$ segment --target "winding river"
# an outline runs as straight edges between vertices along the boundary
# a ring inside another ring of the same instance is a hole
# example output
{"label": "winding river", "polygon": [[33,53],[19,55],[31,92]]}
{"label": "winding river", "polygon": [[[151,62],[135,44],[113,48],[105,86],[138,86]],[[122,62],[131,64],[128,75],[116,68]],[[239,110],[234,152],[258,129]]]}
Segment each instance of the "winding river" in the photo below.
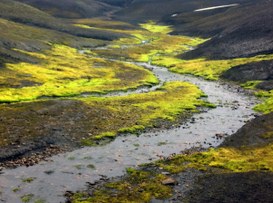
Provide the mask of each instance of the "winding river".
{"label": "winding river", "polygon": [[[93,147],[86,147],[70,152],[52,157],[49,162],[45,162],[29,167],[21,167],[11,170],[5,169],[0,176],[0,202],[16,203],[21,202],[20,197],[27,194],[33,194],[33,202],[38,199],[44,200],[50,203],[65,202],[64,196],[65,191],[74,191],[85,188],[86,182],[93,183],[97,180],[123,175],[126,168],[160,159],[163,155],[165,157],[192,147],[204,147],[217,146],[223,141],[220,139],[216,139],[215,134],[230,135],[239,129],[244,123],[252,118],[255,114],[252,109],[256,102],[254,97],[244,94],[238,87],[219,81],[207,81],[197,77],[182,75],[170,72],[165,68],[155,66],[143,63],[138,64],[152,71],[158,77],[162,84],[167,81],[187,81],[197,85],[208,96],[208,100],[217,105],[217,108],[196,114],[187,122],[178,127],[164,130],[159,130],[155,129],[151,132],[141,134],[140,136],[132,135],[120,136],[110,143],[103,146]],[[155,86],[151,89],[143,89],[129,92],[132,93],[154,90]],[[34,177],[33,181],[29,183],[22,181],[24,178]]]}

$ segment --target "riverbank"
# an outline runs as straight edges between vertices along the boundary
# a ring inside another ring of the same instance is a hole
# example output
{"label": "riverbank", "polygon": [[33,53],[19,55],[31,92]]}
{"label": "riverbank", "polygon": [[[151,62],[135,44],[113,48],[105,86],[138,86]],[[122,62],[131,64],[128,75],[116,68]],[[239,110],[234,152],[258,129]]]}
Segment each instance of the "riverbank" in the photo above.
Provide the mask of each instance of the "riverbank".
{"label": "riverbank", "polygon": [[[40,164],[29,167],[21,167],[11,170],[4,170],[0,178],[2,183],[1,188],[3,201],[7,200],[15,202],[24,195],[29,194],[33,194],[33,200],[38,199],[43,199],[49,202],[64,201],[63,195],[66,190],[75,191],[83,188],[87,180],[92,184],[101,179],[109,178],[125,174],[126,168],[153,161],[174,154],[178,154],[182,151],[194,147],[202,147],[206,148],[219,145],[223,140],[224,137],[233,133],[252,117],[254,113],[252,109],[256,102],[255,98],[249,95],[239,93],[240,87],[215,81],[208,81],[191,76],[185,76],[170,72],[165,68],[158,67],[147,64],[142,64],[154,72],[160,81],[168,82],[175,81],[188,81],[199,86],[204,93],[208,96],[208,101],[217,105],[217,108],[207,110],[194,115],[191,119],[179,126],[168,129],[155,129],[151,132],[140,134],[139,136],[131,135],[117,137],[115,140],[105,145],[94,147],[88,147],[68,153],[52,157],[50,162],[43,162]],[[29,183],[25,183],[21,180],[32,177],[34,179]]]}

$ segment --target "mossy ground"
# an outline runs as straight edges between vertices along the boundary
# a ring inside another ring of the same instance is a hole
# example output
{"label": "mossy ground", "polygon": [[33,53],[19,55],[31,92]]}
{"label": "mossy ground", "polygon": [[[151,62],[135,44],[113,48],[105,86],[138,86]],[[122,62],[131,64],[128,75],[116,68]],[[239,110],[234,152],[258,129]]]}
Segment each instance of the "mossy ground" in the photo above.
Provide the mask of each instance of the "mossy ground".
{"label": "mossy ground", "polygon": [[106,203],[110,202],[117,203],[138,203],[149,202],[153,198],[161,199],[163,198],[170,197],[172,193],[171,188],[160,183],[167,177],[165,175],[157,174],[153,172],[149,171],[131,169],[127,169],[128,176],[124,180],[116,182],[109,183],[105,185],[104,189],[94,190],[94,195],[90,197],[87,193],[80,193],[76,194],[72,197],[72,202],[78,203],[79,202],[85,203],[89,202]]}
{"label": "mossy ground", "polygon": [[0,124],[0,134],[1,138],[0,143],[1,146],[7,146],[16,143],[20,144],[32,139],[39,138],[47,139],[46,136],[61,135],[74,144],[82,140],[82,144],[92,145],[95,141],[106,137],[112,138],[119,133],[135,133],[147,127],[152,127],[156,124],[158,119],[171,121],[173,122],[182,114],[194,111],[200,106],[207,106],[207,103],[199,98],[204,95],[197,87],[191,84],[182,82],[168,82],[161,89],[151,92],[125,96],[107,97],[98,97],[76,98],[73,100],[60,100],[31,102],[27,102],[15,104],[6,104],[0,106],[0,112],[2,120]]}
{"label": "mossy ground", "polygon": [[259,91],[255,94],[259,97],[264,101],[260,104],[259,104],[254,108],[255,110],[266,114],[269,113],[273,112],[273,90],[269,91]]}
{"label": "mossy ground", "polygon": [[53,45],[51,50],[42,53],[19,51],[37,58],[42,61],[36,64],[26,63],[10,64],[6,64],[6,68],[0,70],[1,74],[0,81],[1,85],[0,90],[1,94],[0,98],[0,102],[13,102],[33,100],[43,97],[65,97],[78,95],[85,92],[94,93],[105,93],[110,91],[131,89],[146,85],[152,85],[158,83],[156,77],[150,72],[140,67],[131,64],[120,62],[116,62],[105,59],[87,56],[78,52],[76,49],[62,45]]}
{"label": "mossy ground", "polygon": [[[203,94],[200,90],[193,85],[183,82],[170,82],[163,85],[162,88],[156,91],[147,93],[119,97],[103,98],[93,98],[93,97],[82,99],[85,103],[92,106],[105,107],[111,112],[113,113],[113,117],[108,117],[104,122],[104,127],[103,125],[104,132],[93,137],[90,139],[100,139],[104,137],[113,137],[118,133],[134,133],[147,127],[152,127],[156,123],[155,121],[159,119],[173,121],[181,114],[188,111],[195,111],[197,106],[203,106],[207,103],[199,99]],[[83,141],[88,144],[89,140]]]}
{"label": "mossy ground", "polygon": [[[174,189],[193,187],[193,190],[179,197],[180,202],[199,202],[191,200],[194,198],[210,198],[207,201],[221,199],[217,202],[221,202],[225,199],[229,199],[229,201],[252,201],[258,196],[265,196],[266,203],[271,201],[272,196],[268,195],[268,190],[262,188],[267,186],[265,182],[258,180],[261,175],[264,177],[272,177],[273,167],[273,140],[272,121],[267,120],[266,122],[259,118],[254,122],[245,127],[248,131],[246,136],[244,130],[235,135],[224,145],[218,148],[199,152],[192,150],[188,153],[181,155],[177,155],[143,166],[138,169],[131,169],[127,170],[127,175],[117,181],[113,181],[100,186],[96,189],[91,189],[92,193],[84,192],[77,193],[70,197],[73,202],[100,202],[101,198],[105,202],[110,201],[112,197],[116,202],[149,202],[153,199],[169,199],[171,194],[175,193]],[[186,178],[183,174],[190,171],[199,177],[195,180],[189,179],[192,185],[168,186],[164,185],[162,180],[171,176],[176,178],[180,176]],[[149,188],[141,187],[144,185],[151,185],[158,188],[158,193]],[[235,185],[238,191],[224,187],[228,185]],[[255,195],[242,194],[240,191],[246,192],[253,192]],[[257,130],[257,123],[261,122],[261,130]],[[272,183],[265,178],[269,188]],[[253,142],[257,138],[262,141],[261,143]],[[215,177],[218,181],[213,181],[208,177]],[[211,194],[204,195],[208,191],[213,191]],[[250,140],[250,143],[245,142],[246,137]],[[167,176],[163,175],[167,172],[171,173]],[[201,189],[207,191],[199,193]],[[144,200],[144,196],[149,198]],[[237,179],[232,178],[234,175]],[[248,179],[244,179],[245,175]],[[208,184],[210,188],[206,188]]]}
{"label": "mossy ground", "polygon": [[266,60],[270,60],[273,59],[273,55],[261,55],[245,58],[239,58],[223,60],[211,60],[203,58],[191,60],[182,60],[177,56],[192,49],[208,40],[208,39],[185,37],[187,36],[169,35],[172,30],[171,26],[158,25],[154,22],[150,21],[139,25],[145,30],[126,30],[126,34],[131,34],[132,38],[123,38],[113,41],[111,46],[110,44],[107,49],[101,49],[93,51],[96,53],[108,57],[138,61],[151,63],[155,65],[168,67],[171,71],[183,74],[190,74],[202,77],[209,80],[217,80],[221,74],[232,67],[244,64]]}

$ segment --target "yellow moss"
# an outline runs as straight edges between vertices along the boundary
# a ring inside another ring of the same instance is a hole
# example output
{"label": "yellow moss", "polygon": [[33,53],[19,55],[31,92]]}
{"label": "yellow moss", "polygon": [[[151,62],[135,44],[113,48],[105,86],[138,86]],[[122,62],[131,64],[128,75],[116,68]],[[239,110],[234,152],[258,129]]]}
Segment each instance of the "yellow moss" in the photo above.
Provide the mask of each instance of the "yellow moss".
{"label": "yellow moss", "polygon": [[257,80],[255,81],[248,81],[242,84],[241,83],[241,87],[245,88],[246,89],[255,89],[256,86],[262,82],[263,81]]}
{"label": "yellow moss", "polygon": [[172,26],[162,25],[157,25],[156,22],[152,21],[148,21],[147,23],[140,24],[141,27],[153,33],[156,33],[167,34],[173,31],[174,30],[170,27]]}
{"label": "yellow moss", "polygon": [[105,203],[109,202],[118,203],[137,203],[150,202],[152,198],[161,199],[167,198],[171,196],[172,192],[171,188],[160,183],[162,180],[166,179],[166,176],[144,171],[132,169],[127,169],[128,176],[125,180],[109,183],[104,185],[103,188],[95,190],[94,194],[91,196],[87,194],[83,193],[78,193],[74,194],[72,198],[72,202],[77,203],[79,202],[84,203]]}
{"label": "yellow moss", "polygon": [[207,167],[212,167],[225,169],[230,170],[234,172],[239,172],[262,171],[273,171],[273,162],[272,158],[273,154],[273,143],[264,146],[254,147],[247,147],[235,148],[229,147],[216,149],[212,149],[208,151],[199,153],[195,153],[191,155],[180,155],[166,162],[162,161],[158,163],[158,165],[174,173],[180,172],[188,168],[195,168],[203,171]]}
{"label": "yellow moss", "polygon": [[153,64],[158,65],[164,66],[168,67],[171,71],[176,72],[182,74],[190,74],[203,77],[210,80],[217,80],[222,73],[227,70],[235,66],[241,65],[249,63],[261,61],[265,60],[269,60],[273,59],[273,54],[269,55],[258,55],[253,57],[245,58],[240,58],[225,60],[211,60],[203,59],[187,60],[183,60],[171,57],[157,56],[153,57]]}
{"label": "yellow moss", "polygon": [[256,94],[257,96],[262,98],[264,101],[260,104],[259,104],[256,106],[255,106],[254,110],[261,112],[265,114],[273,112],[273,90],[269,91],[260,91]]}
{"label": "yellow moss", "polygon": [[[2,77],[0,77],[0,82],[7,85],[0,88],[1,95],[0,98],[0,102],[12,102],[29,100],[33,100],[43,96],[71,96],[78,95],[83,92],[96,92],[103,93],[116,90],[125,90],[135,88],[144,85],[149,85],[158,83],[158,81],[154,75],[149,71],[141,67],[123,62],[116,62],[104,59],[89,56],[79,53],[76,49],[62,45],[53,45],[51,50],[49,50],[44,53],[38,53],[22,51],[21,52],[35,57],[40,59],[42,61],[37,64],[24,63],[12,64],[6,64],[7,69],[1,69]],[[21,88],[11,88],[15,84],[20,84],[21,81],[30,81],[33,85]]]}
{"label": "yellow moss", "polygon": [[[182,113],[186,111],[195,111],[197,106],[206,105],[204,101],[199,99],[203,94],[196,86],[185,82],[168,82],[161,89],[153,92],[129,95],[125,96],[101,98],[92,97],[80,99],[90,106],[107,108],[107,111],[112,112],[113,116],[108,118],[104,123],[103,132],[94,138],[94,136],[90,138],[92,140],[107,137],[110,133],[111,137],[119,133],[134,133],[144,129],[146,127],[152,127],[156,120],[161,119],[173,121]],[[91,144],[86,139],[84,144]]]}

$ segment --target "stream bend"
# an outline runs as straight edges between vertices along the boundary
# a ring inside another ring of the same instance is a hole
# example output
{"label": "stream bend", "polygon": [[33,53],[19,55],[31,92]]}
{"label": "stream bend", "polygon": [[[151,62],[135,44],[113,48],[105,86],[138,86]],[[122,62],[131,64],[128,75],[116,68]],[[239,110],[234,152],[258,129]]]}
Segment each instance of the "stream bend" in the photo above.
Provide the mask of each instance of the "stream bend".
{"label": "stream bend", "polygon": [[[135,63],[152,71],[158,78],[161,82],[158,87],[163,84],[164,82],[175,81],[186,81],[197,85],[208,97],[208,101],[217,105],[217,108],[202,112],[198,114],[194,114],[190,121],[176,128],[161,130],[155,130],[148,133],[144,133],[139,136],[132,135],[120,136],[107,145],[95,147],[87,147],[63,154],[52,157],[51,161],[42,163],[29,167],[19,167],[15,169],[5,169],[0,176],[0,202],[8,202],[12,203],[21,202],[20,197],[27,194],[34,194],[34,199],[41,199],[47,202],[65,202],[63,194],[67,191],[73,191],[84,189],[86,182],[94,182],[106,177],[108,178],[123,175],[127,167],[134,167],[140,164],[147,163],[158,159],[163,156],[165,157],[175,153],[179,153],[184,150],[193,147],[203,146],[204,147],[217,146],[223,141],[215,138],[215,134],[230,135],[238,130],[247,121],[253,118],[254,114],[252,108],[257,102],[254,97],[238,92],[238,87],[224,83],[220,81],[207,81],[196,77],[178,74],[170,72],[165,68],[159,67],[144,63]],[[33,176],[33,181],[29,183],[23,183],[22,180]],[[137,93],[144,90],[137,90],[130,93]],[[17,192],[12,191],[16,188],[20,188]],[[153,87],[147,91],[153,90],[157,87]]]}

